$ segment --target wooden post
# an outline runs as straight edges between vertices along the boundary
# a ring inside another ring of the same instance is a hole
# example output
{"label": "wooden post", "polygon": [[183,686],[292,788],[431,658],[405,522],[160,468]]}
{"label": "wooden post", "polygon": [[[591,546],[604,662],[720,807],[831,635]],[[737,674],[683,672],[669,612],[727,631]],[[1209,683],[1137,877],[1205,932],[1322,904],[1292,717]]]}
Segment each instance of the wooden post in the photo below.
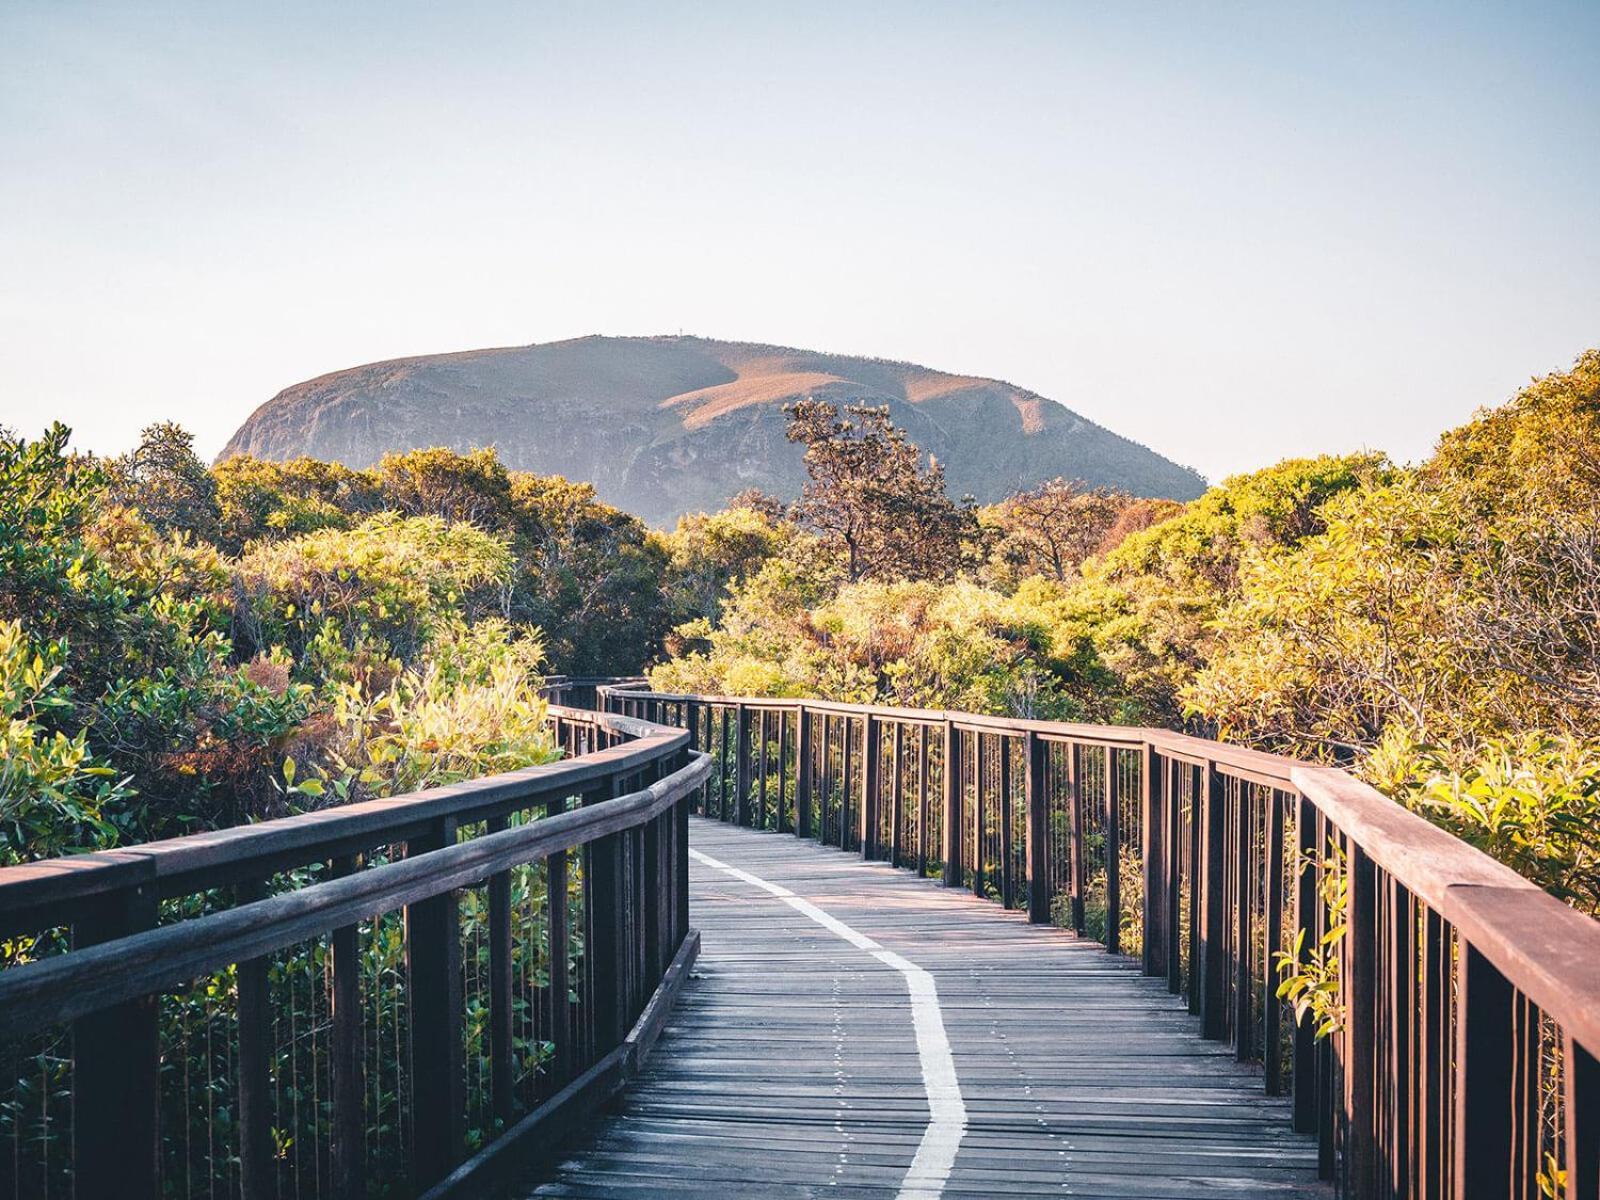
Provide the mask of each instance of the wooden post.
{"label": "wooden post", "polygon": [[1050,923],[1050,883],[1046,856],[1047,838],[1047,812],[1045,786],[1047,744],[1031,729],[1025,734],[1024,749],[1025,774],[1024,779],[1026,855],[1028,867],[1029,901],[1028,908],[1030,923],[1046,924]]}
{"label": "wooden post", "polygon": [[975,896],[985,897],[987,893],[987,882],[985,866],[985,831],[984,792],[988,767],[988,740],[986,735],[980,731],[974,733],[975,749],[975,778],[971,851],[972,869],[972,890]]}
{"label": "wooden post", "polygon": [[879,802],[881,725],[877,718],[869,713],[863,717],[863,758],[860,809],[860,849],[862,857],[870,860],[879,856]]}
{"label": "wooden post", "polygon": [[[1499,1200],[1512,1195],[1537,1195],[1537,1190],[1519,1191],[1514,1164],[1517,1152],[1514,1138],[1520,1122],[1511,1101],[1515,1091],[1517,1006],[1513,987],[1482,953],[1462,937],[1457,978],[1455,1131],[1455,1200]],[[1369,1074],[1371,1068],[1355,1047],[1346,1063],[1347,1073]],[[1362,1097],[1350,1095],[1347,1083],[1347,1104]]]}
{"label": "wooden post", "polygon": [[[1296,936],[1301,939],[1296,958],[1298,969],[1304,969],[1316,938],[1316,911],[1318,900],[1316,870],[1311,864],[1317,849],[1315,809],[1309,800],[1297,795],[1295,879],[1294,883]],[[1310,1133],[1317,1127],[1317,1051],[1314,1020],[1308,1013],[1304,1019],[1297,1021],[1293,1034],[1292,1066],[1293,1106],[1293,1124],[1297,1132]]]}
{"label": "wooden post", "polygon": [[[1344,974],[1342,988],[1346,1022],[1343,1038],[1344,1103],[1349,1125],[1347,1160],[1352,1192],[1358,1196],[1376,1195],[1378,1168],[1374,1077],[1377,1066],[1377,917],[1375,865],[1354,839],[1347,839],[1346,863],[1348,891],[1347,930],[1344,941]],[[1497,1024],[1493,1040],[1503,1039],[1511,1024]],[[1470,1130],[1464,1125],[1458,1127],[1458,1137],[1470,1138]],[[1496,1188],[1492,1194],[1503,1197],[1505,1192]]]}
{"label": "wooden post", "polygon": [[745,704],[736,704],[736,729],[734,753],[735,767],[735,823],[742,827],[750,826],[750,781],[749,776],[750,764],[748,750],[750,731],[749,713]]}
{"label": "wooden post", "polygon": [[1283,1003],[1276,998],[1277,973],[1274,958],[1283,945],[1282,909],[1285,886],[1284,866],[1285,848],[1284,796],[1278,790],[1270,790],[1265,794],[1268,807],[1265,850],[1266,858],[1266,894],[1264,948],[1264,985],[1262,993],[1264,1038],[1263,1059],[1266,1092],[1269,1096],[1282,1094],[1281,1015]]}
{"label": "wooden post", "polygon": [[1252,1057],[1252,1018],[1251,953],[1252,927],[1251,877],[1254,873],[1251,855],[1252,831],[1254,824],[1251,786],[1241,781],[1236,786],[1236,802],[1234,806],[1234,910],[1234,1010],[1233,1025],[1236,1061],[1246,1061]]}
{"label": "wooden post", "polygon": [[1001,860],[1001,899],[1003,908],[1009,909],[1015,906],[1014,853],[1013,849],[1014,839],[1011,780],[1011,746],[1008,738],[1003,735],[995,739],[999,755],[998,771]]}
{"label": "wooden post", "polygon": [[[1182,866],[1186,840],[1183,827],[1183,790],[1179,777],[1180,763],[1163,757],[1161,763],[1161,794],[1164,799],[1165,832],[1164,877],[1164,917],[1163,921],[1168,992],[1176,996],[1183,991],[1183,950],[1188,941],[1188,933],[1182,921],[1182,901],[1184,889]],[[1190,928],[1196,912],[1190,909]]]}
{"label": "wooden post", "polygon": [[777,815],[776,828],[779,833],[788,832],[792,829],[788,782],[789,738],[789,716],[779,709],[775,714],[777,718],[778,732],[776,779],[777,789]]}
{"label": "wooden post", "polygon": [[943,872],[942,881],[944,886],[953,888],[962,886],[961,852],[962,816],[961,756],[960,733],[952,721],[946,719],[943,726],[944,753],[942,774],[943,806],[941,838],[942,844]]}
{"label": "wooden post", "polygon": [[[333,1103],[331,1138],[332,1194],[340,1200],[355,1200],[366,1195],[365,1174],[364,1065],[362,1059],[362,1014],[360,1002],[360,960],[357,927],[348,925],[334,930],[330,938],[332,978],[331,1017],[331,1060]],[[499,989],[500,977],[491,966],[491,989],[496,1021],[492,1028],[497,1054],[492,1052],[494,1063],[493,1085],[497,1116],[504,1086],[505,1120],[510,1120],[510,1020],[509,921],[507,916],[503,1001]],[[346,856],[334,862],[335,876],[352,875],[359,867],[355,856]],[[490,882],[492,957],[499,951],[494,929],[494,878]],[[499,1021],[504,1020],[503,1043]]]}
{"label": "wooden post", "polygon": [[895,720],[891,745],[890,832],[889,862],[896,867],[901,866],[903,857],[902,832],[904,817],[904,751],[905,727],[903,722]]}
{"label": "wooden post", "polygon": [[[434,1185],[454,1167],[462,1153],[465,1100],[462,1028],[462,986],[458,897],[453,890],[415,902],[405,908],[407,991],[410,1007],[409,1035],[412,1090],[412,1178],[419,1191]],[[408,845],[409,856],[455,844],[457,832],[456,819],[447,817],[436,823],[432,832]]]}
{"label": "wooden post", "polygon": [[1161,953],[1164,948],[1166,933],[1162,921],[1164,907],[1162,901],[1166,879],[1163,869],[1165,821],[1160,784],[1157,777],[1157,759],[1152,746],[1147,741],[1139,749],[1140,775],[1142,901],[1142,927],[1141,963],[1144,974],[1155,977],[1162,974]]}
{"label": "wooden post", "polygon": [[1104,834],[1106,885],[1106,936],[1105,943],[1108,953],[1120,953],[1121,898],[1120,885],[1120,864],[1121,842],[1120,815],[1116,770],[1117,750],[1108,744],[1104,749],[1105,765],[1105,797]]}
{"label": "wooden post", "polygon": [[571,1024],[569,955],[570,951],[568,892],[568,857],[566,851],[559,851],[546,858],[546,890],[548,946],[548,993],[550,997],[550,1038],[553,1050],[549,1069],[553,1091],[564,1085],[571,1076],[574,1061],[573,1032]]}
{"label": "wooden post", "polygon": [[[81,1197],[111,1197],[154,1200],[158,1193],[160,1147],[158,1129],[159,1083],[159,1036],[157,998],[150,995],[79,1018],[72,1026],[73,1068],[73,1165],[76,1194]],[[74,946],[81,949],[156,927],[159,913],[153,865],[146,871],[135,865],[130,871],[149,877],[106,895],[73,929]]]}
{"label": "wooden post", "polygon": [[1567,1200],[1589,1200],[1600,1195],[1600,1064],[1595,1055],[1568,1034],[1563,1039],[1565,1136],[1567,1183]]}
{"label": "wooden post", "polygon": [[718,818],[725,822],[731,819],[734,808],[730,801],[731,786],[729,780],[732,763],[732,749],[729,711],[726,705],[720,708],[720,734],[721,758],[718,767]]}
{"label": "wooden post", "polygon": [[758,741],[757,762],[757,801],[755,815],[755,827],[763,830],[766,826],[768,759],[768,731],[769,719],[767,710],[763,708],[757,712],[757,737]]}
{"label": "wooden post", "polygon": [[1225,940],[1226,911],[1224,905],[1224,877],[1226,869],[1226,795],[1224,778],[1213,761],[1206,766],[1203,799],[1203,867],[1200,873],[1201,997],[1202,1036],[1221,1041],[1226,1035],[1227,962]]}
{"label": "wooden post", "polygon": [[930,727],[926,724],[919,724],[917,736],[918,757],[917,770],[917,833],[916,868],[918,876],[926,876],[930,850],[928,828],[931,809],[929,760],[929,739]]}
{"label": "wooden post", "polygon": [[812,791],[813,769],[813,752],[811,722],[805,706],[801,703],[797,706],[796,794],[796,817],[795,832],[797,837],[808,838],[813,835],[813,802]]}
{"label": "wooden post", "polygon": [[1070,904],[1073,929],[1079,937],[1085,934],[1085,843],[1083,806],[1079,773],[1079,745],[1069,742],[1066,757],[1070,836],[1069,856],[1070,878]]}
{"label": "wooden post", "polygon": [[[238,1063],[239,1079],[238,1088],[241,1195],[244,1200],[262,1200],[276,1194],[273,1155],[271,1093],[271,1066],[272,1050],[267,959],[258,958],[236,964],[236,980],[239,1032]],[[262,899],[265,890],[258,880],[249,880],[237,886],[235,899],[240,906]]]}

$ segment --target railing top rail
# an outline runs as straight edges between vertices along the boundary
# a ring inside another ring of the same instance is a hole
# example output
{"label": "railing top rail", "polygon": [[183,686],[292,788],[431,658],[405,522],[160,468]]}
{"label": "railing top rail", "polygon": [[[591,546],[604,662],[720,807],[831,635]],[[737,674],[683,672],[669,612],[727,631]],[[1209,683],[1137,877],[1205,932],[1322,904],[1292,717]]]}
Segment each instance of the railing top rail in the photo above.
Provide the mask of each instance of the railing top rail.
{"label": "railing top rail", "polygon": [[179,896],[380,844],[407,840],[445,817],[469,823],[537,804],[550,797],[575,794],[623,770],[645,766],[681,751],[689,742],[688,733],[623,716],[550,705],[551,713],[567,721],[589,724],[632,739],[582,756],[408,794],[319,810],[290,817],[141,844],[109,852],[69,856],[0,869],[0,935],[71,922],[72,907],[121,888],[153,882],[161,896]]}
{"label": "railing top rail", "polygon": [[649,821],[699,786],[709,772],[709,758],[695,753],[686,766],[641,790],[404,859],[223,911],[132,935],[0,972],[0,1041],[43,1025],[70,1020],[134,998],[168,989],[225,966],[269,954],[333,928],[348,926],[456,887],[471,886],[497,872],[580,846]]}
{"label": "railing top rail", "polygon": [[598,690],[633,699],[791,710],[800,705],[810,712],[954,725],[963,730],[1018,735],[1027,733],[1100,745],[1151,749],[1162,756],[1305,798],[1394,880],[1460,932],[1519,989],[1587,1046],[1600,1048],[1600,923],[1574,910],[1501,863],[1402,806],[1342,770],[1160,729],[1092,725],[791,698],[760,698],[651,692],[632,683]]}

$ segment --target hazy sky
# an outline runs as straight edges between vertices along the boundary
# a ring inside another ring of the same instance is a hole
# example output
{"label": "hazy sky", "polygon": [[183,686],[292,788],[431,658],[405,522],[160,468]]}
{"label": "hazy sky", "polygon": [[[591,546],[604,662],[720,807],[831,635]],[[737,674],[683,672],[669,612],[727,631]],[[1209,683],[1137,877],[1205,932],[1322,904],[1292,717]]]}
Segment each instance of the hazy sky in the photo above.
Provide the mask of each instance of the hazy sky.
{"label": "hazy sky", "polygon": [[686,332],[896,358],[1014,381],[1215,476],[1296,454],[1370,446],[1413,459],[1441,430],[1600,341],[1600,3],[1505,5],[931,3],[659,4],[170,4],[0,0],[0,422],[31,432],[60,417],[89,449],[124,449],[149,420],[181,420],[210,455],[249,412],[283,386],[326,371],[391,356],[602,334]]}

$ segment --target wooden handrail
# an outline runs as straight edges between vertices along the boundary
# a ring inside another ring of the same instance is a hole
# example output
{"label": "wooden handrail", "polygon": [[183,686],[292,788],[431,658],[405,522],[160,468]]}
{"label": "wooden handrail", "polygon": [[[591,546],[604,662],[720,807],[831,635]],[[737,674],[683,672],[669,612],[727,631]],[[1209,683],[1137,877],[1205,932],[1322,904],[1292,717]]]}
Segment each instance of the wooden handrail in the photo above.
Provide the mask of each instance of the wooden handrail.
{"label": "wooden handrail", "polygon": [[[569,760],[444,787],[234,829],[0,870],[0,920],[11,933],[70,928],[72,946],[0,969],[0,1037],[21,1065],[0,1118],[73,1132],[62,1145],[16,1130],[0,1140],[1,1177],[28,1192],[70,1188],[83,1197],[172,1195],[174,1177],[254,1198],[281,1194],[282,1173],[321,1180],[318,1195],[366,1196],[369,1173],[410,1194],[457,1192],[551,1149],[553,1136],[612,1096],[652,1039],[699,946],[688,916],[688,811],[711,766],[683,731],[622,716],[552,706],[551,721]],[[207,1116],[206,1155],[196,1162],[185,1130],[198,1102],[236,1112],[237,1144]],[[41,1092],[29,1081],[61,1069],[60,1030],[71,1029],[71,1061],[61,1083]],[[481,886],[487,923],[463,925],[463,896]],[[186,1042],[194,1004],[210,1016],[203,1050]],[[405,961],[386,960],[384,946],[402,909]],[[476,1089],[469,1095],[465,1044],[475,1036]],[[380,1087],[369,1095],[365,1080],[373,1054]],[[319,1034],[292,1034],[294,1020]],[[316,865],[308,877],[281,874]]]}
{"label": "wooden handrail", "polygon": [[[1169,731],[799,699],[653,692],[631,681],[595,691],[607,710],[685,727],[714,759],[701,810],[717,818],[797,833],[910,868],[1085,933],[1092,915],[1109,950],[1136,939],[1144,969],[1186,997],[1206,1036],[1231,1043],[1240,1058],[1261,1064],[1268,1092],[1293,1091],[1296,1126],[1320,1134],[1324,1172],[1349,1196],[1436,1196],[1467,1200],[1541,1196],[1553,1184],[1548,1161],[1564,1165],[1568,1200],[1598,1200],[1600,1187],[1600,927],[1506,867],[1340,770]],[[1282,954],[1293,969],[1337,984],[1336,1002],[1321,1014],[1342,1027],[1322,1041],[1276,997]],[[1331,909],[1323,883],[1339,884],[1343,911]],[[1312,949],[1334,928],[1321,970]],[[1138,890],[1138,913],[1123,911],[1128,887]]]}

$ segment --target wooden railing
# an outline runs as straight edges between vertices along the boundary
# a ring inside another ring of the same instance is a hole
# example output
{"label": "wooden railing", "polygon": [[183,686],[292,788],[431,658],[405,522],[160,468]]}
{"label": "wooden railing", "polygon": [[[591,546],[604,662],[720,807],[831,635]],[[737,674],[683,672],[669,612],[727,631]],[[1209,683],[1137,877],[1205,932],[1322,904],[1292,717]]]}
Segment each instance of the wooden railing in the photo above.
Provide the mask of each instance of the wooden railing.
{"label": "wooden railing", "polygon": [[[1600,925],[1341,771],[1159,730],[1081,725],[822,702],[652,693],[634,687],[598,689],[608,710],[687,729],[714,760],[701,811],[723,821],[810,837],[918,872],[1099,939],[1111,950],[1135,955],[1198,1015],[1203,1036],[1229,1044],[1240,1060],[1259,1064],[1268,1094],[1291,1094],[1295,1128],[1319,1135],[1321,1170],[1346,1196],[1509,1200],[1551,1195],[1584,1200],[1600,1198]],[[1323,1014],[1299,1021],[1276,993],[1286,971],[1328,988]],[[1319,1038],[1319,1019],[1336,1028]]]}
{"label": "wooden railing", "polygon": [[448,787],[212,833],[0,870],[0,1038],[7,1068],[0,1078],[0,1193],[23,1197],[290,1196],[447,1195],[520,1165],[611,1095],[652,1038],[699,942],[688,925],[687,814],[710,765],[682,732],[615,716],[552,707],[552,722],[569,760]]}

